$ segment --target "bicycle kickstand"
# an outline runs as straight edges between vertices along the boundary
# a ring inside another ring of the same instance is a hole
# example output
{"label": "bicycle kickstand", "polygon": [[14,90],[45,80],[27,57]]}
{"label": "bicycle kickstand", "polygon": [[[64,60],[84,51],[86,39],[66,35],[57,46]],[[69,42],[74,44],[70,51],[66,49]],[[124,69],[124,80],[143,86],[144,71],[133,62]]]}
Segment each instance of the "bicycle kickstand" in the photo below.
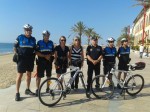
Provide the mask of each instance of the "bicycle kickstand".
{"label": "bicycle kickstand", "polygon": [[125,89],[121,89],[123,90],[120,92],[120,96],[121,94],[124,98],[125,101],[125,96],[126,90]]}
{"label": "bicycle kickstand", "polygon": [[64,101],[66,97],[66,93],[64,91],[62,95],[63,95],[63,99]]}

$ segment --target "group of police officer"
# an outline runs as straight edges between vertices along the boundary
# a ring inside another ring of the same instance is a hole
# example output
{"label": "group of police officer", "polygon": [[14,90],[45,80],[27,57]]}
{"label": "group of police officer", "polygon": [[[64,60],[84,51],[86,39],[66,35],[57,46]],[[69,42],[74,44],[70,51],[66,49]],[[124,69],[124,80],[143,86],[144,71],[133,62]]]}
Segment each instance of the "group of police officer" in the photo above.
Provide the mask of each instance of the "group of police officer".
{"label": "group of police officer", "polygon": [[[43,39],[38,41],[36,45],[36,40],[32,35],[32,31],[33,27],[29,24],[25,24],[24,27],[24,31],[25,33],[18,36],[15,42],[14,47],[15,54],[17,55],[17,70],[18,72],[16,80],[16,94],[15,99],[16,101],[20,101],[20,96],[19,89],[21,84],[21,80],[24,73],[28,74],[27,75],[26,79],[27,85],[25,92],[25,94],[30,95],[37,95],[39,86],[40,84],[41,78],[44,77],[44,73],[46,70],[46,74],[47,78],[51,77],[52,65],[52,63],[54,59],[54,46],[53,41],[49,40],[50,34],[50,32],[46,30],[42,32],[43,36]],[[91,45],[88,46],[86,50],[87,61],[88,67],[87,76],[88,74],[87,81],[87,95],[90,95],[90,87],[92,79],[93,71],[95,71],[95,75],[99,75],[100,73],[100,67],[101,61],[103,58],[104,74],[106,74],[109,72],[116,62],[115,58],[117,56],[119,60],[118,69],[123,70],[128,70],[128,68],[127,64],[128,64],[130,60],[129,56],[130,52],[130,48],[128,46],[128,42],[126,38],[121,39],[122,46],[118,48],[118,53],[114,45],[115,38],[108,38],[108,46],[103,49],[102,48],[102,47],[98,45],[98,40],[96,37],[92,37],[91,40]],[[32,70],[33,72],[35,58],[36,54],[38,57],[36,61],[37,67],[36,87],[38,88],[34,94],[30,89],[31,75]],[[99,89],[99,80],[97,79],[95,87]],[[118,77],[120,79],[121,72],[120,74],[119,72]],[[65,40],[67,39],[65,38],[59,38]],[[47,91],[48,93],[49,89],[47,86]],[[70,52],[68,50],[66,53]],[[59,50],[56,51],[59,52]],[[61,40],[60,43],[61,45]],[[126,73],[124,76],[125,77]]]}
{"label": "group of police officer", "polygon": [[[25,94],[30,95],[36,95],[30,90],[31,74],[32,70],[33,72],[35,56],[36,54],[38,57],[36,60],[37,67],[37,71],[36,84],[37,88],[39,88],[41,78],[44,76],[44,71],[46,71],[46,75],[48,79],[51,76],[52,64],[54,57],[53,58],[54,50],[54,45],[52,41],[50,39],[49,41],[50,33],[50,32],[46,30],[42,32],[43,36],[43,39],[38,41],[36,45],[36,40],[35,38],[31,36],[33,27],[31,25],[27,24],[26,24],[22,27],[24,27],[24,34],[19,35],[15,41],[14,48],[15,54],[17,54],[17,61],[16,59],[17,65],[17,70],[18,72],[16,80],[16,95],[15,99],[16,101],[20,101],[20,95],[19,90],[23,73],[26,73],[27,75],[26,79],[27,85],[25,92]],[[37,94],[37,91],[36,92]]]}
{"label": "group of police officer", "polygon": [[[112,37],[107,39],[108,45],[103,50],[102,47],[98,45],[98,39],[96,37],[92,37],[91,40],[91,45],[88,46],[86,51],[87,59],[88,68],[87,75],[88,73],[87,84],[87,96],[88,98],[90,94],[91,84],[93,72],[94,70],[96,76],[100,74],[100,64],[102,59],[103,59],[104,73],[105,75],[110,72],[111,68],[113,68],[115,66],[116,60],[116,56],[119,60],[118,69],[121,70],[128,70],[128,68],[127,64],[129,63],[130,59],[129,55],[130,53],[130,47],[128,47],[128,40],[125,38],[124,37],[121,41],[121,48],[120,46],[117,53],[117,51],[115,45],[114,47],[114,43],[115,39],[113,38]],[[99,78],[98,80],[97,78],[95,87],[98,88],[99,88]],[[121,72],[119,72],[118,74],[118,78],[120,81],[121,76]],[[109,74],[109,79],[112,80],[112,76],[110,75]],[[119,89],[121,88],[118,83],[117,86]],[[125,73],[124,76],[124,80],[126,76],[126,74]],[[111,83],[110,86],[111,88]]]}

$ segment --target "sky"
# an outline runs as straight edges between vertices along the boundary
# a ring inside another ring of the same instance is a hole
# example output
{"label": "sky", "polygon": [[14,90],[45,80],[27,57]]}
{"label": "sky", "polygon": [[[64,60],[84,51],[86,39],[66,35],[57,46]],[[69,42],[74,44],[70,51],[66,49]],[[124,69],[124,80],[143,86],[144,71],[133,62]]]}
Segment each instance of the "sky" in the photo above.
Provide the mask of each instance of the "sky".
{"label": "sky", "polygon": [[[94,29],[103,39],[99,40],[99,44],[106,44],[106,42],[107,38],[112,37],[116,39],[120,36],[122,29],[127,26],[130,25],[132,26],[134,20],[141,10],[142,8],[141,6],[133,7],[131,6],[137,3],[133,0],[0,0],[0,42],[9,43],[13,43],[17,36],[24,33],[23,26],[23,25],[27,23],[32,25],[33,27],[33,31],[32,36],[34,36],[35,37],[37,41],[42,39],[42,31],[44,30],[48,30],[52,33],[50,38],[54,43],[58,43],[60,36],[64,35],[67,39],[67,43],[69,44],[71,43],[74,36],[77,36],[71,31],[71,27],[73,27],[77,22],[82,21],[86,27],[90,28],[94,28]],[[86,44],[87,42],[87,37],[83,35],[82,40],[82,44]],[[67,36],[71,35],[69,38]]]}

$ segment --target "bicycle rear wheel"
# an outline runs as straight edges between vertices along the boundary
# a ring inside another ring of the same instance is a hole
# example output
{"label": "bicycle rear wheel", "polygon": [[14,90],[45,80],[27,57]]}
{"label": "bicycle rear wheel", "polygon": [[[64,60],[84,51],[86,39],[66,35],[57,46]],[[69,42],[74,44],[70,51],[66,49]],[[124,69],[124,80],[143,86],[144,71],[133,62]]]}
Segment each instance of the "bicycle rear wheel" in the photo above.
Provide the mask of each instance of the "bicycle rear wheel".
{"label": "bicycle rear wheel", "polygon": [[[103,75],[98,75],[100,76],[96,76],[92,81],[91,89],[94,96],[99,99],[103,98],[106,99],[110,98],[113,94],[114,92],[114,85],[113,81],[110,80],[108,81],[105,80],[105,76]],[[98,81],[99,79],[99,84],[101,85],[97,86],[96,84],[96,79]]]}
{"label": "bicycle rear wheel", "polygon": [[134,75],[128,79],[126,84],[127,88],[126,91],[129,95],[133,96],[137,94],[143,89],[144,85],[144,79],[141,75],[137,74],[135,75]]}
{"label": "bicycle rear wheel", "polygon": [[[41,103],[46,106],[53,106],[59,102],[62,96],[63,91],[63,87],[61,82],[56,78],[49,78],[45,80],[44,80],[40,86],[38,93],[38,96]],[[49,88],[47,90],[47,84]]]}

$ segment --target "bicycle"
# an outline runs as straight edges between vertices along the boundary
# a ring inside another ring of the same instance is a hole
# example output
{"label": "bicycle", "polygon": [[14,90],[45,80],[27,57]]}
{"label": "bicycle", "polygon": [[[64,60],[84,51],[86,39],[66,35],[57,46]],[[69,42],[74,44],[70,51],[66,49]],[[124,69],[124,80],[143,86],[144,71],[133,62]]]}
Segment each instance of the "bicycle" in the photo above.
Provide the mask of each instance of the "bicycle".
{"label": "bicycle", "polygon": [[[62,97],[65,98],[67,97],[65,96],[71,92],[71,85],[75,79],[78,73],[81,80],[82,85],[86,91],[86,87],[83,77],[83,73],[80,69],[79,67],[73,66],[72,65],[68,67],[71,69],[70,71],[63,74],[61,74],[59,78],[49,78],[43,81],[41,84],[39,88],[38,95],[39,99],[42,104],[46,106],[50,106],[50,107],[55,105],[60,101]],[[75,73],[73,77],[70,77],[70,78],[67,83],[65,82],[64,77],[65,75],[70,73],[72,72],[75,71]],[[47,93],[45,92],[47,85],[47,83],[49,87],[49,91]],[[82,60],[78,60],[80,61],[76,61],[77,66]],[[63,83],[62,81],[63,79]],[[63,85],[64,83],[64,87]]]}
{"label": "bicycle", "polygon": [[[123,94],[124,95],[124,99],[125,99],[125,92],[131,96],[135,96],[136,95],[143,89],[144,85],[144,79],[141,75],[137,74],[134,75],[131,71],[137,70],[141,70],[145,68],[145,63],[141,62],[138,62],[144,64],[140,67],[137,66],[137,62],[136,64],[128,64],[129,68],[129,70],[127,71],[119,70],[115,69],[115,67],[111,69],[110,73],[109,73],[106,75],[101,75],[97,76],[94,78],[93,78],[91,86],[91,90],[93,94],[96,98],[100,99],[102,98],[107,99],[111,98],[113,94],[115,89],[113,80],[111,80],[109,79],[109,75],[115,76],[114,77],[119,85],[120,85],[121,89],[120,95],[121,94]],[[120,72],[127,73],[125,80],[119,80],[116,75],[115,72]],[[95,88],[95,86],[96,82],[95,84],[97,77],[100,81],[100,86],[99,88]]]}

